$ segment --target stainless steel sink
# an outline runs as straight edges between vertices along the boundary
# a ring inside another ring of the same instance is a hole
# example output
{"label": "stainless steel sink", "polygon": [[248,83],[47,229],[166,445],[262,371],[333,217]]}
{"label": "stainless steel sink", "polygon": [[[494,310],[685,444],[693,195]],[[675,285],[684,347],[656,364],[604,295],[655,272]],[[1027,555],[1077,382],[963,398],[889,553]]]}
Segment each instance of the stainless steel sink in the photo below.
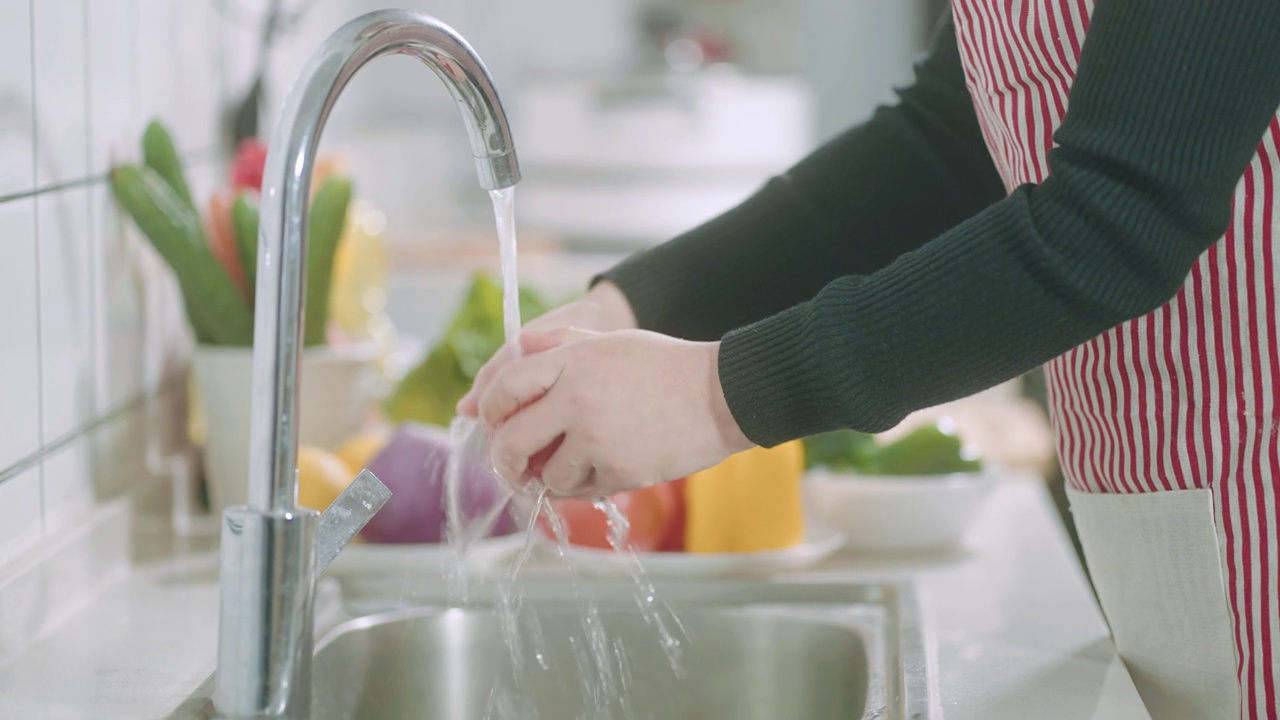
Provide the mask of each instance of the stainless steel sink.
{"label": "stainless steel sink", "polygon": [[[545,670],[525,648],[520,697],[530,704],[511,715],[493,714],[494,720],[603,720],[602,714],[621,720],[747,720],[922,719],[927,717],[922,652],[910,588],[897,585],[823,584],[778,584],[760,581],[681,581],[658,585],[658,596],[668,602],[686,630],[681,678],[674,673],[654,631],[637,611],[629,581],[585,581],[572,588],[565,583],[534,580],[521,582],[527,616],[537,616]],[[512,665],[494,603],[495,586],[476,586],[462,607],[450,607],[447,589],[437,581],[413,585],[383,576],[383,584],[347,579],[343,588],[348,611],[360,615],[334,627],[319,640],[314,661],[313,714],[318,719],[480,720],[488,716],[493,689],[513,687]],[[615,679],[606,714],[590,702],[579,682],[575,653],[586,641],[581,612],[587,598],[597,603],[608,641],[624,651],[629,679]]]}
{"label": "stainless steel sink", "polygon": [[[656,583],[656,596],[669,605],[684,626],[683,679],[674,674],[653,630],[641,617],[630,580],[578,580],[530,577],[519,582],[526,614],[537,618],[546,670],[523,653],[520,697],[530,704],[513,712],[487,714],[493,689],[513,686],[511,662],[496,609],[501,587],[493,582],[473,582],[464,603],[437,570],[416,561],[401,567],[382,564],[331,569],[317,589],[312,719],[319,720],[685,720],[929,720],[923,643],[912,585],[748,580],[682,580]],[[609,642],[624,649],[629,672],[625,684],[616,678],[605,713],[583,696],[574,646],[584,643],[583,610],[588,599],[596,604]],[[211,678],[171,715],[171,719],[212,718]]]}

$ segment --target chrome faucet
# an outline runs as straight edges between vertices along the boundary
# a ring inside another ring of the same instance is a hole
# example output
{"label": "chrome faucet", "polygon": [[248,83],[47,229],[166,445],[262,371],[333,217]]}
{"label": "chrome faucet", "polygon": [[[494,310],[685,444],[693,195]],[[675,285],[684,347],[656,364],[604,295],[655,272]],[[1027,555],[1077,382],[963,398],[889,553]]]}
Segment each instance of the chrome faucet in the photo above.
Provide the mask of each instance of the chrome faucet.
{"label": "chrome faucet", "polygon": [[307,212],[312,172],[321,132],[334,103],[354,73],[372,59],[394,53],[415,56],[435,72],[460,106],[482,188],[493,190],[513,185],[521,178],[506,116],[485,66],[465,40],[445,24],[419,13],[388,9],[363,15],[334,32],[311,58],[291,90],[269,143],[261,202],[256,300],[248,505],[226,509],[222,531],[220,628],[214,706],[220,718],[306,718],[310,715],[312,634],[315,577],[389,497],[389,492],[369,471],[363,472],[323,515],[296,505],[297,391],[303,322]]}

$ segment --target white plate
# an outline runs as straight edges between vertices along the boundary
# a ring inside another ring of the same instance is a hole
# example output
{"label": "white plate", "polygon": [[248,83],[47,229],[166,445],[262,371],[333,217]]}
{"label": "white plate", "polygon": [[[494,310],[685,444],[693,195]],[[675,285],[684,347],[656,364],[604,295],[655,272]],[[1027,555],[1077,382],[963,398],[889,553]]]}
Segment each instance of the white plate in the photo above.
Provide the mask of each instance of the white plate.
{"label": "white plate", "polygon": [[[844,537],[840,533],[812,526],[807,533],[806,541],[798,545],[782,549],[742,553],[636,552],[643,568],[650,577],[679,578],[757,575],[806,569],[828,558],[844,545]],[[577,546],[567,546],[563,552],[563,558],[572,565],[592,574],[613,576],[631,573],[632,561],[630,555],[613,551]],[[544,543],[555,553],[554,542],[544,539]]]}
{"label": "white plate", "polygon": [[[348,545],[331,563],[326,572],[343,575],[408,571],[433,573],[444,572],[454,561],[456,556],[453,548],[447,544],[439,543],[409,544],[360,542]],[[484,562],[492,555],[506,555],[518,550],[525,542],[525,533],[516,533],[503,536],[482,539],[472,545],[469,559]]]}

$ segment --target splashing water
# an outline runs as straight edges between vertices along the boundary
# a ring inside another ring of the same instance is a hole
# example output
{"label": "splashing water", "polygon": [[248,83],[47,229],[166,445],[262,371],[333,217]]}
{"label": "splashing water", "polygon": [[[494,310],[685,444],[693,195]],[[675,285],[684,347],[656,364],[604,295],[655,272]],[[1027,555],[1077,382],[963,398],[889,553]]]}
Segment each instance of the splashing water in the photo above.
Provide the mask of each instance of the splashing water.
{"label": "splashing water", "polygon": [[612,500],[601,499],[594,502],[595,508],[606,515],[609,529],[608,540],[615,552],[624,553],[629,557],[629,570],[637,591],[635,599],[644,621],[658,632],[659,641],[674,674],[682,679],[686,676],[682,661],[683,646],[681,638],[686,636],[685,629],[668,605],[658,599],[656,590],[633,547],[626,544],[625,540],[629,531],[629,522]]}
{"label": "splashing water", "polygon": [[[451,572],[455,596],[464,602],[467,598],[468,586],[465,565],[472,544],[490,533],[514,493],[504,484],[493,506],[474,522],[466,522],[461,510],[463,463],[480,461],[487,456],[487,443],[479,424],[475,419],[458,416],[450,424],[451,451],[446,471],[445,480],[447,523],[447,539],[455,553],[455,562]],[[521,325],[514,206],[514,187],[490,191],[498,235],[503,297],[503,318],[504,342],[517,358],[521,351],[518,336]]]}
{"label": "splashing water", "polygon": [[[511,661],[510,684],[500,683],[491,689],[484,720],[539,720],[529,692],[530,673],[551,673],[540,680],[574,674],[591,720],[615,720],[619,708],[624,718],[633,718],[627,695],[632,679],[630,661],[621,638],[609,638],[597,602],[581,597],[577,573],[572,563],[567,564],[573,595],[581,611],[582,635],[568,637],[575,668],[550,668],[546,660],[547,645],[536,610],[526,605],[518,580],[533,552],[537,521],[542,517],[554,537],[558,555],[564,559],[569,544],[566,527],[552,505],[548,491],[535,482],[526,486],[526,492],[536,491],[536,500],[524,528],[526,539],[507,574],[496,582],[495,612]],[[456,557],[450,571],[455,601],[467,602],[469,590],[467,560],[474,543],[488,536],[516,493],[504,483],[492,508],[469,521],[462,509],[462,486],[467,462],[488,462],[487,439],[475,419],[459,417],[450,426],[451,451],[445,474],[447,539]],[[633,548],[627,545],[628,521],[611,500],[601,499],[593,503],[608,519],[610,543],[616,552],[628,554],[630,574],[636,588],[635,601],[646,624],[654,628],[675,678],[685,677],[682,659],[684,628],[668,606],[657,599],[656,591]],[[520,317],[513,187],[490,192],[499,238],[506,352],[519,356]],[[531,654],[537,666],[530,666],[527,660]]]}

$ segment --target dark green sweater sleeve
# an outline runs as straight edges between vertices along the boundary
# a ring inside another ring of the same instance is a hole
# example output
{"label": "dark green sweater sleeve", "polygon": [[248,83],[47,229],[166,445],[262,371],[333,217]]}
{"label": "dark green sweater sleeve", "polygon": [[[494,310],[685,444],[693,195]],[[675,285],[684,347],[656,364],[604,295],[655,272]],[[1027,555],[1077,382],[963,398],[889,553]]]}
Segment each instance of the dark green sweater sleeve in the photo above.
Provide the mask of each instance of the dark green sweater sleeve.
{"label": "dark green sweater sleeve", "polygon": [[[957,398],[1016,376],[1117,325],[1161,306],[1178,291],[1198,257],[1219,238],[1229,224],[1234,190],[1280,104],[1280,1],[1266,0],[1097,0],[1063,123],[1056,134],[1048,178],[1039,186],[1026,186],[873,274],[838,278],[804,302],[724,336],[720,351],[720,374],[730,408],[746,435],[764,446],[840,426],[875,431],[892,426],[911,410]],[[860,227],[852,224],[830,230],[850,243],[859,242]]]}
{"label": "dark green sweater sleeve", "polygon": [[730,212],[670,242],[633,257],[604,275],[623,289],[644,328],[687,339],[711,340],[809,299],[830,282],[843,275],[872,273],[1004,196],[1004,189],[982,139],[976,114],[966,88],[953,28],[949,20],[938,32],[933,51],[915,67],[915,83],[900,93],[897,104],[879,109],[868,122],[837,137]]}

